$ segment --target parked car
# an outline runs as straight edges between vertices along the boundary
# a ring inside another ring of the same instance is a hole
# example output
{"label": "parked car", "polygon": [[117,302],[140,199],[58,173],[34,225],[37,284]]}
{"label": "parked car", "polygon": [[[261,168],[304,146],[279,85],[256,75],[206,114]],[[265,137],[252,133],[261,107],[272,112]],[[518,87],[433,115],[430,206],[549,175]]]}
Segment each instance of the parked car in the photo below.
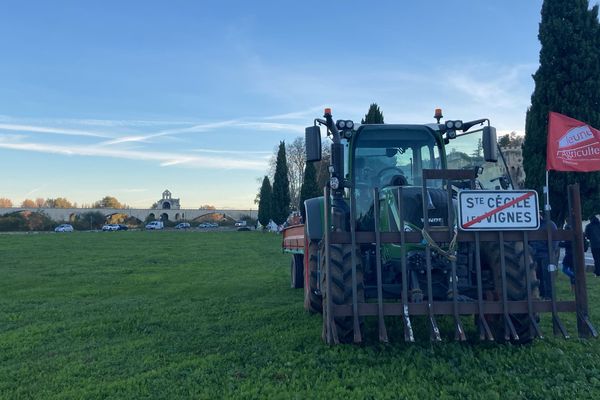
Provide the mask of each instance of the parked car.
{"label": "parked car", "polygon": [[164,225],[162,221],[152,221],[145,226],[145,229],[150,230],[162,230],[164,227]]}
{"label": "parked car", "polygon": [[190,223],[185,222],[181,222],[174,227],[177,229],[187,229],[191,227]]}
{"label": "parked car", "polygon": [[235,224],[235,227],[246,227],[247,225],[247,221],[243,220],[239,221],[238,220]]}
{"label": "parked car", "polygon": [[203,222],[205,223],[200,223],[198,226],[198,228],[204,229],[205,228],[211,228],[211,224],[207,222]]}
{"label": "parked car", "polygon": [[105,224],[102,228],[103,231],[111,231],[128,230],[128,228],[126,225],[120,224]]}
{"label": "parked car", "polygon": [[68,224],[61,224],[54,229],[55,232],[73,232],[74,230],[72,225]]}

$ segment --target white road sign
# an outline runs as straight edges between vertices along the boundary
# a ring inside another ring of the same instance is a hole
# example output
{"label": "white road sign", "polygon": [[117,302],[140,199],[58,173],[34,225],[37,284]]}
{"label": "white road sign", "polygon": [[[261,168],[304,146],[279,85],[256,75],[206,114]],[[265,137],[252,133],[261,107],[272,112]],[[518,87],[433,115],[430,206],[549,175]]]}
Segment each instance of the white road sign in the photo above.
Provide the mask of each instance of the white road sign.
{"label": "white road sign", "polygon": [[463,190],[458,193],[458,204],[459,228],[463,230],[535,230],[540,227],[537,192],[532,190],[520,191],[497,191],[475,190]]}

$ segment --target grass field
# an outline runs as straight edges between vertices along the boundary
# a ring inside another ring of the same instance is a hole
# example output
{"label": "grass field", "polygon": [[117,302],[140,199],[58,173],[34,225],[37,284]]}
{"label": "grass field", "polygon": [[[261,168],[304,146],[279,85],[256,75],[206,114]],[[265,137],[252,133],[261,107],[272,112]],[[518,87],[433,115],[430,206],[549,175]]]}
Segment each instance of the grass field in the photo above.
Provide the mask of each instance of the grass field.
{"label": "grass field", "polygon": [[[289,256],[280,253],[280,236],[250,232],[114,232],[59,234],[0,235],[0,399],[54,399],[220,398],[469,399],[600,399],[600,341],[552,338],[548,315],[542,319],[547,338],[526,346],[482,344],[478,342],[430,344],[424,322],[416,321],[419,343],[405,345],[399,321],[390,321],[391,345],[379,345],[373,323],[369,324],[367,344],[329,347],[320,342],[321,318],[302,312],[302,290],[289,289]],[[592,321],[600,328],[600,281],[589,276]],[[576,336],[573,315],[563,316],[572,335]],[[559,277],[562,294],[568,292],[566,279]],[[447,323],[442,327],[448,339],[452,332]]]}

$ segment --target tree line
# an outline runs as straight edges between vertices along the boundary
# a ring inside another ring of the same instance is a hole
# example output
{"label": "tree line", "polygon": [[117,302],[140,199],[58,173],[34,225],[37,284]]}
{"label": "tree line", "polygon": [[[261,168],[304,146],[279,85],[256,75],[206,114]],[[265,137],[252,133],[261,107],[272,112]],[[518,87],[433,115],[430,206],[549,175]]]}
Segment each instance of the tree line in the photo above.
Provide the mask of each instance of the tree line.
{"label": "tree line", "polygon": [[[21,208],[109,208],[122,209],[129,208],[129,206],[120,202],[113,196],[106,196],[101,199],[91,204],[82,204],[80,207],[76,202],[72,202],[65,198],[61,197],[44,199],[42,198],[36,198],[35,200],[29,199],[24,199],[20,205]],[[0,198],[0,208],[10,208],[15,206],[11,200],[7,198]]]}

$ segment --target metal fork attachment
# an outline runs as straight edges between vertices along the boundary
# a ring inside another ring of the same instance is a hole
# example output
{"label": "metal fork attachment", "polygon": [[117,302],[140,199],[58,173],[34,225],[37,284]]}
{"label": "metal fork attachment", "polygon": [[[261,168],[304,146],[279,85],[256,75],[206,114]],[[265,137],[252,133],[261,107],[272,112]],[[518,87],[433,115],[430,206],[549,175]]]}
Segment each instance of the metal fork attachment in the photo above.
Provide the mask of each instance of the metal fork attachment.
{"label": "metal fork attachment", "polygon": [[[364,339],[361,331],[369,316],[377,317],[379,341],[389,341],[386,323],[393,316],[401,317],[405,342],[415,342],[412,320],[416,316],[426,317],[431,340],[437,342],[443,340],[437,317],[445,316],[452,321],[455,340],[464,341],[468,338],[463,325],[466,316],[474,316],[480,340],[525,341],[543,335],[539,325],[539,313],[551,313],[554,333],[569,337],[558,313],[576,312],[579,337],[597,337],[598,333],[589,319],[582,228],[580,223],[572,223],[569,230],[560,229],[477,231],[459,230],[455,209],[457,186],[474,190],[476,175],[472,170],[423,170],[422,188],[396,186],[383,189],[375,188],[368,194],[373,196],[371,229],[357,223],[357,199],[355,187],[350,189],[348,230],[332,230],[331,191],[326,186],[324,205],[324,279],[322,290],[324,297],[324,311],[323,338],[327,343],[360,342]],[[571,241],[573,248],[575,271],[575,299],[561,300],[556,298],[555,277],[558,261],[552,249],[552,241]],[[551,298],[539,299],[530,244],[534,241],[544,241],[549,245]],[[351,261],[353,267],[342,274],[351,287],[335,288],[345,296],[332,293],[332,245],[349,250],[341,258]],[[568,186],[570,221],[581,221],[579,185]],[[419,228],[407,213],[409,192],[414,213],[414,198],[419,196],[422,219]],[[438,205],[445,201],[447,209],[443,212],[435,208],[434,194]],[[443,184],[435,189],[427,183],[438,180]]]}

